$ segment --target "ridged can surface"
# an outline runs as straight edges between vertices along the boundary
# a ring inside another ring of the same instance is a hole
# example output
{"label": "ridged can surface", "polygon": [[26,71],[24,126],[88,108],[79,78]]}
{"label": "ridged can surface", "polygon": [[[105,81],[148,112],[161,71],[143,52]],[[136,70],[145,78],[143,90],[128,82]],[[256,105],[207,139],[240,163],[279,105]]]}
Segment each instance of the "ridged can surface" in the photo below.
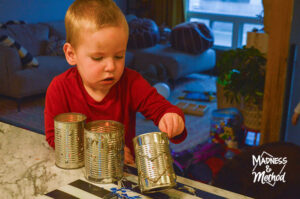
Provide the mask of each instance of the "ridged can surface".
{"label": "ridged can surface", "polygon": [[99,183],[110,183],[115,182],[121,180],[123,176],[124,156],[124,128],[123,124],[115,121],[107,120],[98,120],[87,123],[85,129],[84,138],[85,160],[85,175],[86,179],[92,182]]}
{"label": "ridged can surface", "polygon": [[58,167],[66,169],[72,169],[79,168],[84,166],[84,145],[83,141],[84,133],[84,128],[86,119],[85,115],[78,113],[63,113],[55,116],[54,120],[55,142],[55,163]]}
{"label": "ridged can surface", "polygon": [[174,187],[176,184],[176,176],[173,167],[173,160],[170,153],[169,144],[169,140],[166,133],[160,132],[152,132],[136,136],[133,140],[134,146],[136,159],[135,159],[137,167],[139,180],[139,187],[142,192],[153,192]]}

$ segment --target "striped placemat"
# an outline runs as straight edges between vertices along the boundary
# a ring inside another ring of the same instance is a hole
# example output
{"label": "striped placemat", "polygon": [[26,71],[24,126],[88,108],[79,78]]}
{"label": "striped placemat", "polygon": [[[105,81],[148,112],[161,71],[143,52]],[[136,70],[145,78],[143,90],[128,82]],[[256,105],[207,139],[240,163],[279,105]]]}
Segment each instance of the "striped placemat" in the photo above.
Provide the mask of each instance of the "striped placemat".
{"label": "striped placemat", "polygon": [[122,188],[118,189],[119,186],[116,184],[96,184],[89,182],[85,179],[79,179],[44,195],[48,197],[56,199],[71,199],[84,198],[91,199],[126,198],[130,199],[141,198],[156,198],[169,199],[173,198],[188,199],[197,199],[201,198],[210,199],[221,199],[225,198],[213,193],[204,191],[194,187],[187,185],[181,180],[177,180],[177,186],[172,189],[162,191],[154,193],[144,194],[141,193],[137,183],[138,182],[137,169],[126,165],[125,169],[126,177],[122,181]]}

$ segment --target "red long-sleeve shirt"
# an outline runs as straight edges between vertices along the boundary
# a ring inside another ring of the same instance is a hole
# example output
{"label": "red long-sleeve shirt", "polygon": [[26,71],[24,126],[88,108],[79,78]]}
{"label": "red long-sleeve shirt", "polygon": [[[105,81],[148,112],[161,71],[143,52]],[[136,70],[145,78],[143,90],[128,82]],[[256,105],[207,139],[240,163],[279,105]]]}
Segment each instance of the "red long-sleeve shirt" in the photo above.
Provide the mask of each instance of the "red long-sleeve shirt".
{"label": "red long-sleeve shirt", "polygon": [[[54,117],[60,113],[73,112],[81,113],[87,116],[86,122],[97,120],[114,120],[122,123],[125,127],[125,143],[130,149],[132,153],[134,153],[133,144],[133,139],[135,136],[136,116],[136,112],[141,112],[146,118],[154,121],[157,126],[161,118],[166,112],[171,112],[179,114],[184,120],[184,116],[181,110],[177,107],[169,103],[164,97],[157,93],[156,89],[151,86],[140,74],[133,70],[125,68],[122,76],[118,82],[113,86],[103,100],[99,102],[95,101],[87,92],[84,87],[80,76],[76,67],[73,67],[53,79],[47,90],[44,115],[45,117],[45,129],[46,139],[50,146],[54,147]],[[186,129],[182,134],[170,140],[174,143],[180,143],[186,138],[187,134]]]}

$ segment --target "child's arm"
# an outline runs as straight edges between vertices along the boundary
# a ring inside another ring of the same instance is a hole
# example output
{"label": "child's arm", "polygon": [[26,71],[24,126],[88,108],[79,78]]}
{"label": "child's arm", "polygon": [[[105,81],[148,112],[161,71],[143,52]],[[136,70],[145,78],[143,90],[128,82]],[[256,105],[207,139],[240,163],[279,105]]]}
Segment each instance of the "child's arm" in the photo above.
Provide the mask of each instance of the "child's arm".
{"label": "child's arm", "polygon": [[292,117],[292,124],[295,125],[297,124],[300,114],[300,103],[298,103],[298,104],[294,110],[294,113]]}
{"label": "child's arm", "polygon": [[60,113],[69,112],[67,108],[68,107],[64,98],[64,95],[57,85],[57,81],[54,79],[49,86],[47,90],[45,102],[44,118],[45,130],[46,139],[49,145],[53,148],[55,147],[54,138],[54,117]]}
{"label": "child's arm", "polygon": [[294,113],[292,117],[292,124],[295,125],[297,124],[299,118],[299,114],[295,112]]}
{"label": "child's arm", "polygon": [[132,83],[130,92],[132,97],[133,106],[134,110],[141,112],[147,119],[152,119],[156,126],[159,126],[160,130],[168,133],[169,137],[173,143],[179,143],[183,141],[187,136],[187,132],[184,126],[184,115],[182,111],[177,107],[173,105],[157,92],[155,88],[150,85],[139,73]]}

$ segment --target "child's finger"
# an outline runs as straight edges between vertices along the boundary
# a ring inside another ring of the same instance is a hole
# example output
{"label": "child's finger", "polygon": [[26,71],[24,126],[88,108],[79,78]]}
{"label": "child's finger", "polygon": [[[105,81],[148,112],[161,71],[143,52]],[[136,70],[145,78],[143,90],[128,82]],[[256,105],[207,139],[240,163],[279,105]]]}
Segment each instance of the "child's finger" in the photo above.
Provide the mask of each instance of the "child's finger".
{"label": "child's finger", "polygon": [[124,160],[125,163],[130,163],[128,164],[134,163],[134,159],[129,148],[126,146],[124,148],[124,157],[125,155]]}
{"label": "child's finger", "polygon": [[162,132],[168,133],[166,132],[168,131],[166,122],[163,118],[159,123],[159,130]]}
{"label": "child's finger", "polygon": [[125,145],[124,150],[125,152],[130,153],[130,149],[126,146]]}
{"label": "child's finger", "polygon": [[184,122],[182,118],[180,116],[179,118],[179,128],[178,126],[179,130],[179,134],[181,134],[183,132],[185,124],[184,126]]}
{"label": "child's finger", "polygon": [[182,132],[184,128],[184,123],[181,117],[179,116],[176,117],[176,122],[174,124],[174,134],[172,135],[176,136],[182,133]]}
{"label": "child's finger", "polygon": [[166,129],[165,133],[167,133],[169,138],[171,138],[172,132],[172,124],[173,122],[171,117],[166,117],[164,121],[166,128]]}
{"label": "child's finger", "polygon": [[123,152],[125,152],[124,157],[125,155],[124,159],[124,163],[127,164],[134,164],[134,159],[130,152],[126,151]]}
{"label": "child's finger", "polygon": [[184,127],[184,123],[181,117],[178,115],[174,113],[168,113],[164,115],[159,123],[159,127],[160,131],[167,133],[169,138],[172,138],[178,135],[183,131]]}
{"label": "child's finger", "polygon": [[170,124],[170,129],[171,137],[172,137],[176,136],[178,129],[178,117],[174,116],[172,118],[172,122]]}
{"label": "child's finger", "polygon": [[125,156],[124,163],[127,164],[134,164],[134,162],[133,157],[127,156]]}

